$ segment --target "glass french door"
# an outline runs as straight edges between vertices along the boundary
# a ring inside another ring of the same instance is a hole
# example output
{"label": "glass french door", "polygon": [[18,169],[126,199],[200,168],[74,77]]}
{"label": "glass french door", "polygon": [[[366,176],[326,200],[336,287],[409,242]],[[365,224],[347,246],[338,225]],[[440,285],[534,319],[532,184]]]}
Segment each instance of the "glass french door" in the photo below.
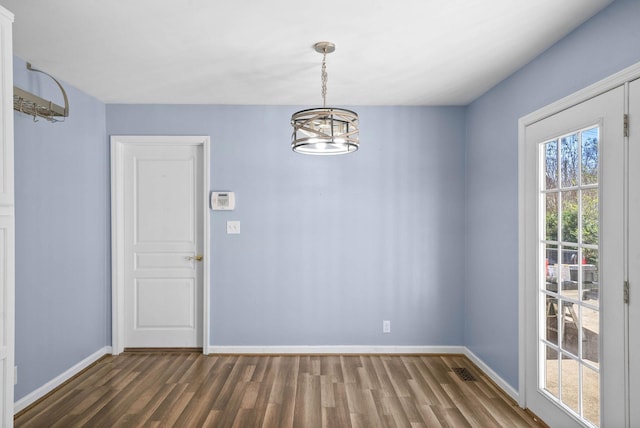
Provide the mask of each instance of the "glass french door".
{"label": "glass french door", "polygon": [[625,426],[627,416],[625,385],[625,306],[623,292],[625,276],[625,150],[622,120],[624,113],[624,87],[620,87],[528,126],[525,131],[527,168],[525,177],[525,254],[525,322],[526,336],[525,375],[526,379],[525,398],[526,406],[552,426],[621,426]]}

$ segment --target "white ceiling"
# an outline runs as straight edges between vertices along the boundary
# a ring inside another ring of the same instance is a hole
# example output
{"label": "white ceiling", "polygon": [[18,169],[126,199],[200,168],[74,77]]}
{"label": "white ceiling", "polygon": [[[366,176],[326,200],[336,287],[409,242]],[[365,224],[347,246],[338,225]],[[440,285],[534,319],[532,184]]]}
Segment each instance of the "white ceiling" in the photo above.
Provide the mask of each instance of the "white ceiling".
{"label": "white ceiling", "polygon": [[312,47],[316,41],[327,40],[336,43],[336,52],[327,56],[329,105],[466,105],[531,60],[613,1],[608,0],[327,0],[316,2],[292,0],[0,0],[0,4],[14,13],[14,53],[44,71],[107,103],[135,103],[316,105],[321,103],[320,84],[321,56]]}

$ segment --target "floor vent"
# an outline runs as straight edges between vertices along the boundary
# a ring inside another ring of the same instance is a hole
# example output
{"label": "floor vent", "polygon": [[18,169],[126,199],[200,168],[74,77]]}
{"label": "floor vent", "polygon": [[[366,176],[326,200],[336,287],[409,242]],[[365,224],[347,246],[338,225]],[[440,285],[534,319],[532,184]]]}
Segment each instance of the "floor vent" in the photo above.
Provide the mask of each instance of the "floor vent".
{"label": "floor vent", "polygon": [[459,367],[455,367],[451,369],[457,374],[460,379],[466,382],[477,381],[477,380],[471,372],[466,368]]}

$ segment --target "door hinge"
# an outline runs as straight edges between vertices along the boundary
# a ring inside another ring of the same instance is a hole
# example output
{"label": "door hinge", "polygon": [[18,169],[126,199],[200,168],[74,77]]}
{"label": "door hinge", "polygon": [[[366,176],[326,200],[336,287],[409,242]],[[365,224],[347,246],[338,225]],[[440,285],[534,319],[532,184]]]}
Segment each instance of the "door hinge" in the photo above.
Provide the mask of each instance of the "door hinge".
{"label": "door hinge", "polygon": [[629,137],[629,116],[628,114],[624,114],[623,125],[624,133],[624,137]]}
{"label": "door hinge", "polygon": [[629,302],[629,281],[624,281],[623,290],[623,297],[624,303],[628,304]]}

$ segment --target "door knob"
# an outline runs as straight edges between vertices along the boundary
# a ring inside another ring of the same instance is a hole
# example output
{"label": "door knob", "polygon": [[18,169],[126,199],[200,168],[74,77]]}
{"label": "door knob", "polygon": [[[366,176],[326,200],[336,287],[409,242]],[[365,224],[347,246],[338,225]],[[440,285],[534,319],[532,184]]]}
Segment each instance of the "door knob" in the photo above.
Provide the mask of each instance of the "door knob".
{"label": "door knob", "polygon": [[201,255],[197,255],[195,256],[187,256],[186,258],[187,260],[191,260],[202,261],[203,260],[203,256]]}

